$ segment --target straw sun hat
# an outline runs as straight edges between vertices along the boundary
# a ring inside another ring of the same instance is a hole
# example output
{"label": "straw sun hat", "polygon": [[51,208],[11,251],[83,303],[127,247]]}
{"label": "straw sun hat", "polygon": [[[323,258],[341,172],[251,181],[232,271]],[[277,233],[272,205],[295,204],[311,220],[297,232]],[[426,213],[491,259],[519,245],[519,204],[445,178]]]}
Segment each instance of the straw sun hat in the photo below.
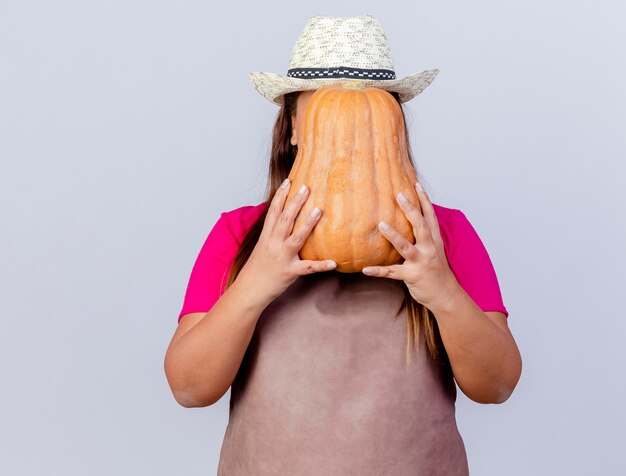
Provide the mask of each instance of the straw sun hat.
{"label": "straw sun hat", "polygon": [[308,20],[292,51],[286,76],[268,72],[250,72],[248,78],[257,91],[274,104],[281,106],[284,94],[295,91],[315,90],[324,85],[357,80],[368,86],[399,93],[400,102],[406,102],[421,93],[434,79],[438,73],[438,69],[426,70],[398,79],[395,74],[393,56],[385,33],[376,16],[366,14],[354,17],[314,16]]}

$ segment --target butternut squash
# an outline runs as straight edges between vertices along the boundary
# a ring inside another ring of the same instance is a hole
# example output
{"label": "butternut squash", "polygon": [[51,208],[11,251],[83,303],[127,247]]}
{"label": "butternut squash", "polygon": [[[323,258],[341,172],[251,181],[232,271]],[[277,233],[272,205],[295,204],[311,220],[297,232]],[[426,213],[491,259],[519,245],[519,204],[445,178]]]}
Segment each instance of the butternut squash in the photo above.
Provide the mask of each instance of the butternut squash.
{"label": "butternut squash", "polygon": [[336,271],[346,273],[361,272],[363,267],[371,265],[387,265],[401,263],[404,259],[377,227],[380,220],[386,221],[411,243],[415,243],[412,227],[396,200],[395,195],[401,191],[419,208],[418,198],[414,186],[417,181],[416,173],[409,159],[405,135],[405,126],[400,105],[390,93],[379,88],[365,87],[359,81],[355,81],[321,87],[312,95],[304,112],[298,143],[298,151],[289,176],[292,183],[287,199],[287,203],[304,182],[309,188],[309,196],[295,219],[294,229],[298,227],[316,205],[322,209],[322,215],[300,250],[299,258],[317,260],[331,259],[337,262]]}

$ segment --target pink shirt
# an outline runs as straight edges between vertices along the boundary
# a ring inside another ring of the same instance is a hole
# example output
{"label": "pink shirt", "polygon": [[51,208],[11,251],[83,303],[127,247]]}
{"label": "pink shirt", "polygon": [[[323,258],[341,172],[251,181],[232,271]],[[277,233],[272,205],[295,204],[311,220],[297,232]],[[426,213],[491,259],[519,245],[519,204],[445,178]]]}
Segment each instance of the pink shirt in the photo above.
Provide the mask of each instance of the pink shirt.
{"label": "pink shirt", "polygon": [[[178,316],[178,323],[185,314],[195,312],[208,312],[224,291],[234,257],[243,238],[258,216],[263,212],[266,202],[253,206],[244,206],[227,212],[223,212],[209,233],[194,263],[188,283],[182,308]],[[487,251],[479,236],[462,211],[432,203],[438,221],[446,255],[451,269],[461,286],[466,292],[483,311],[500,311],[508,317],[508,312],[504,305],[495,270]]]}

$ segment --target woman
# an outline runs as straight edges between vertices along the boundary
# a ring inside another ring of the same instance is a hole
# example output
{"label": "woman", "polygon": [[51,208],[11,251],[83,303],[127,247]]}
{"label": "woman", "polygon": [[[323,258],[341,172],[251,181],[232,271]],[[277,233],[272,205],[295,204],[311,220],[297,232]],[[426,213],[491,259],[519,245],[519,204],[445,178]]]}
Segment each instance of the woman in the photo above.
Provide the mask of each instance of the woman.
{"label": "woman", "polygon": [[[251,79],[260,94],[281,107],[274,128],[267,197],[263,202],[222,213],[209,234],[193,266],[177,328],[166,354],[165,371],[176,400],[186,408],[213,405],[231,388],[229,421],[220,455],[218,475],[347,475],[470,474],[465,449],[455,421],[456,382],[468,397],[479,403],[500,403],[509,398],[521,374],[521,357],[507,324],[508,313],[502,301],[496,275],[486,249],[462,211],[431,203],[426,192],[416,187],[421,209],[398,193],[398,205],[413,226],[415,244],[409,243],[391,227],[379,229],[405,259],[402,264],[364,269],[362,273],[337,273],[331,260],[301,260],[297,253],[324,211],[293,230],[295,217],[307,199],[308,189],[286,201],[291,184],[286,179],[296,156],[302,113],[317,87],[360,75],[368,85],[388,90],[400,105],[420,93],[434,78],[439,70],[430,70],[396,81],[392,58],[382,27],[372,15],[348,18],[317,16],[309,20],[293,51],[288,76],[252,72]],[[411,361],[406,360],[410,343],[415,343]]]}

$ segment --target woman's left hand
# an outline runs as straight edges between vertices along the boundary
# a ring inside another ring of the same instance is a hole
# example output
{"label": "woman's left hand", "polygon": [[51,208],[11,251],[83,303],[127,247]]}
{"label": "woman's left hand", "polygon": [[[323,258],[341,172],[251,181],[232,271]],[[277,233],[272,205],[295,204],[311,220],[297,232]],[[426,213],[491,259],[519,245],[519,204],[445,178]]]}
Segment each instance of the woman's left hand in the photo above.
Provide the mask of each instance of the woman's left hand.
{"label": "woman's left hand", "polygon": [[425,192],[417,182],[416,188],[421,210],[409,201],[403,202],[399,193],[396,198],[403,212],[412,226],[415,239],[415,244],[410,243],[396,230],[387,223],[388,229],[384,229],[385,222],[379,222],[379,229],[386,239],[390,241],[405,260],[402,264],[397,264],[386,266],[370,266],[363,268],[362,272],[370,276],[391,278],[404,281],[414,299],[424,305],[431,310],[445,304],[448,300],[449,293],[454,292],[458,282],[450,268],[446,256],[437,219],[431,201]]}

